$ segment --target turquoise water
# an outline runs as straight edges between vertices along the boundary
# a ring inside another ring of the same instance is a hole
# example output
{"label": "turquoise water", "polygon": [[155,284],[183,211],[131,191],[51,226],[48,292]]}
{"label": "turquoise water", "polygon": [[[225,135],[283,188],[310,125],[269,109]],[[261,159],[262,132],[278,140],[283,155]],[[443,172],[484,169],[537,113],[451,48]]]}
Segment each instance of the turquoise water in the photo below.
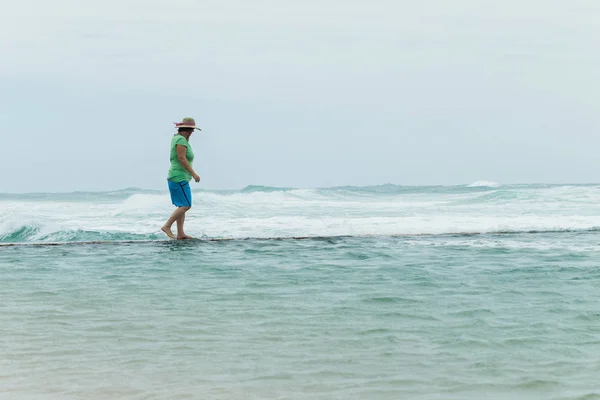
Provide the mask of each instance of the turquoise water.
{"label": "turquoise water", "polygon": [[[6,195],[0,200],[5,222],[0,251],[0,399],[183,399],[187,398],[240,399],[600,399],[600,303],[598,299],[600,240],[595,187],[491,187],[409,191],[379,190],[353,193],[253,189],[242,193],[196,193],[198,208],[189,218],[190,232],[231,240],[166,241],[153,232],[126,232],[131,220],[142,214],[152,221],[154,200],[164,200],[164,193],[103,194],[90,205],[88,195]],[[240,231],[211,236],[209,230],[225,217],[240,219]],[[317,228],[331,229],[333,234],[302,239],[265,239],[283,231],[309,237]],[[248,221],[263,222],[261,238],[245,235]],[[207,221],[199,205],[221,209],[214,219]],[[60,224],[57,213],[69,202]],[[387,233],[379,235],[371,233],[376,226]],[[95,244],[76,243],[85,240],[104,240]],[[82,220],[94,229],[80,230]],[[60,241],[58,246],[39,245]],[[336,221],[341,214],[346,224]]]}

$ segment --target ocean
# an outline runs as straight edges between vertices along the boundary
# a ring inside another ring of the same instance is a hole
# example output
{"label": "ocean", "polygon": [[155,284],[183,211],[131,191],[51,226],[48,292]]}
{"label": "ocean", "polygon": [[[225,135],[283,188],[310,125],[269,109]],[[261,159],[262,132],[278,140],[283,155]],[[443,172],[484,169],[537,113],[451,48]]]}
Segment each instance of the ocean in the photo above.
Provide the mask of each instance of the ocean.
{"label": "ocean", "polygon": [[173,210],[167,192],[133,189],[96,193],[0,194],[0,399],[582,399],[600,399],[600,185],[502,185],[491,182],[476,182],[470,185],[417,187],[391,185],[305,189],[252,186],[232,191],[194,190],[194,204],[186,220],[187,233],[198,239],[190,241],[168,240],[159,229]]}

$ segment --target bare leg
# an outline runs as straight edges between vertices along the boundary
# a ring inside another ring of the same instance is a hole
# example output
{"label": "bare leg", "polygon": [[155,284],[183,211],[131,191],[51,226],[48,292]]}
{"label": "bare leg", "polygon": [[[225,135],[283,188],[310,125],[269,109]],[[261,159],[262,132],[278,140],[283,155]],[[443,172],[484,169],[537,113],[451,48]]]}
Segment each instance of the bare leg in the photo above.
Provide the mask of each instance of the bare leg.
{"label": "bare leg", "polygon": [[193,237],[189,236],[184,233],[184,229],[185,213],[182,216],[177,219],[177,238],[178,240],[189,239],[193,239]]}
{"label": "bare leg", "polygon": [[172,229],[172,224],[180,218],[185,215],[185,211],[186,212],[191,208],[189,207],[177,207],[163,227],[160,229],[168,236],[173,239],[175,239],[175,235],[172,232],[171,227]]}

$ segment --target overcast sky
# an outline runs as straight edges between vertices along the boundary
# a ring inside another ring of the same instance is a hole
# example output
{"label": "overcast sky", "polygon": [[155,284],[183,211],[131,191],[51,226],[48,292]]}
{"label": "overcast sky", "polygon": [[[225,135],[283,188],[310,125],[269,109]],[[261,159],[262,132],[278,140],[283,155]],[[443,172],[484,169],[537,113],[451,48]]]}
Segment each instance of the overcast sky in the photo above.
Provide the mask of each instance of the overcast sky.
{"label": "overcast sky", "polygon": [[196,170],[203,180],[194,188],[235,189],[250,185],[297,187],[392,184],[406,185],[467,184],[480,179],[505,183],[600,183],[600,52],[600,3],[596,0],[428,0],[418,1],[388,0],[96,0],[5,0],[0,17],[0,192],[39,192],[105,190],[128,188],[165,189],[173,122],[191,115],[204,130],[192,135]]}

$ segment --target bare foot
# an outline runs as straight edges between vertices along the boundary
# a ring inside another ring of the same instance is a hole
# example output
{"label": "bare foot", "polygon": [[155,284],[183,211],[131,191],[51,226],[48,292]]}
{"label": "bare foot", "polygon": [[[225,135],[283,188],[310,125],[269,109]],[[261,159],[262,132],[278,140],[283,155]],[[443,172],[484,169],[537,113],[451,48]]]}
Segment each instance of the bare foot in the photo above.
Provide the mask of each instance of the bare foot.
{"label": "bare foot", "polygon": [[165,226],[164,225],[161,229],[169,238],[174,239],[175,239],[175,237],[170,228]]}
{"label": "bare foot", "polygon": [[178,235],[177,238],[179,240],[194,239],[194,238],[188,235],[184,234],[182,235]]}

